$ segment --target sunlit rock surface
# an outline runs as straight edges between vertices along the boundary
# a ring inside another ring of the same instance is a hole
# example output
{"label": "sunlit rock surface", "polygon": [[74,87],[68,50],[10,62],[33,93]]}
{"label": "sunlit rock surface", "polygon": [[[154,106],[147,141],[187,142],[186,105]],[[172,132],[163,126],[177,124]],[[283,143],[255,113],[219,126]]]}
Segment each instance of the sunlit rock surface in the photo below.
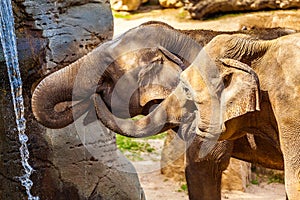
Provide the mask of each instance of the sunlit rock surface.
{"label": "sunlit rock surface", "polygon": [[178,8],[184,6],[184,1],[182,0],[159,0],[159,3],[162,7],[167,8]]}
{"label": "sunlit rock surface", "polygon": [[110,0],[112,9],[118,11],[133,11],[138,10],[138,8],[142,5],[140,4],[145,3],[149,1],[147,0]]}

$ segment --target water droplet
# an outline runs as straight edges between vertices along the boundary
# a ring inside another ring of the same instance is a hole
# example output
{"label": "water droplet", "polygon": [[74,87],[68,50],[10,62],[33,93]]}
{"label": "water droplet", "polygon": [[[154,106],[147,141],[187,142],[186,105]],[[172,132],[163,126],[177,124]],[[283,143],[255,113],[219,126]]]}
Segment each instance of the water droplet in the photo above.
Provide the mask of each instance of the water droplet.
{"label": "water droplet", "polygon": [[24,101],[22,95],[22,84],[19,67],[18,60],[16,42],[16,38],[14,30],[14,21],[12,9],[11,0],[0,0],[0,12],[1,10],[0,19],[0,38],[7,67],[8,75],[11,88],[11,93],[13,101],[15,114],[16,118],[17,129],[12,130],[18,130],[19,134],[19,140],[21,144],[20,151],[21,158],[21,162],[25,172],[23,176],[19,177],[21,184],[26,188],[26,192],[29,200],[39,200],[39,197],[33,197],[30,192],[33,183],[30,179],[30,176],[33,170],[33,168],[29,165],[28,161],[29,157],[29,153],[26,142],[28,141],[28,137],[25,133],[26,123],[24,116]]}
{"label": "water droplet", "polygon": [[19,139],[23,144],[25,141],[25,144],[28,140],[28,136],[24,134],[19,134]]}

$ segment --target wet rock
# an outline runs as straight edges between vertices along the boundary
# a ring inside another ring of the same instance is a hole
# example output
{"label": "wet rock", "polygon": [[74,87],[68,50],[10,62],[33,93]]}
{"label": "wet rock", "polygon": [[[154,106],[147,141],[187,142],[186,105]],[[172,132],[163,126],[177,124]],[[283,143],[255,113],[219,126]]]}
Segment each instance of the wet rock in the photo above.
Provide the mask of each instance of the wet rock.
{"label": "wet rock", "polygon": [[296,0],[234,0],[230,1],[224,0],[188,0],[187,9],[190,13],[191,17],[195,19],[202,19],[212,15],[222,13],[229,12],[252,11],[262,10],[269,9],[277,9],[300,8],[300,1]]}
{"label": "wet rock", "polygon": [[[99,44],[112,38],[113,30],[113,20],[109,2],[101,0],[70,0],[60,1],[38,0],[33,1],[27,0],[14,0],[13,5],[20,66],[23,84],[23,94],[25,102],[25,116],[27,120],[27,126],[26,133],[29,137],[28,146],[30,154],[29,162],[35,170],[31,177],[34,184],[31,191],[34,196],[38,196],[42,199],[52,200],[79,199],[138,199],[143,198],[143,191],[140,186],[135,170],[129,161],[116,150],[115,135],[98,124],[96,130],[93,124],[85,129],[80,129],[79,121],[63,129],[57,130],[46,129],[37,122],[32,114],[30,101],[32,90],[39,81],[48,74],[69,64],[86,54]],[[0,48],[0,166],[0,199],[27,199],[25,189],[17,178],[23,174],[20,158],[18,137],[12,103],[8,78],[2,48]],[[102,136],[101,140],[95,140],[96,136]]]}
{"label": "wet rock", "polygon": [[[49,73],[51,70],[60,68],[76,60],[86,54],[94,48],[100,43],[112,37],[113,27],[112,16],[109,4],[108,2],[102,0],[92,1],[86,0],[82,1],[78,0],[74,0],[51,2],[46,0],[34,1],[25,0],[23,4],[25,7],[25,12],[34,20],[31,24],[34,28],[41,31],[44,38],[47,38],[46,58],[46,64],[43,66],[44,74]],[[31,23],[25,21],[24,23]]]}
{"label": "wet rock", "polygon": [[[143,195],[143,191],[138,181],[135,169],[131,163],[118,151],[115,140],[115,134],[107,129],[99,122],[95,122],[83,127],[83,116],[73,124],[65,128],[57,130],[48,129],[45,134],[47,142],[52,144],[53,154],[52,152],[51,162],[56,169],[60,176],[60,180],[66,188],[64,190],[73,195],[78,195],[78,199],[104,199],[109,200],[114,199],[118,200],[129,199],[140,199]],[[68,199],[66,196],[60,199]],[[56,199],[61,198],[57,195]]]}

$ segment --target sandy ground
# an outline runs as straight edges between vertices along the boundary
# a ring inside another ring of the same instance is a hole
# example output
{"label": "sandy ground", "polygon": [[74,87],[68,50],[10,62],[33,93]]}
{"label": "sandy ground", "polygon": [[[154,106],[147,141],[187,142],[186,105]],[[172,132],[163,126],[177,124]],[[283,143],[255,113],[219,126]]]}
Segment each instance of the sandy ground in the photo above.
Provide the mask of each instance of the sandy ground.
{"label": "sandy ground", "polygon": [[[163,139],[159,139],[157,140],[147,140],[147,142],[156,150],[150,153],[145,153],[139,156],[144,160],[140,161],[131,161],[137,170],[140,181],[145,193],[147,200],[188,200],[188,196],[187,191],[182,190],[181,186],[187,184],[183,181],[175,181],[166,177],[160,173],[160,157],[163,145]],[[222,190],[222,200],[230,199],[233,200],[285,200],[285,190],[283,184],[275,183],[259,182],[258,186],[250,183],[247,187],[245,192],[237,191],[230,191]]]}
{"label": "sandy ground", "polygon": [[[181,186],[183,183],[174,181],[165,177],[165,176],[161,175],[159,170],[148,173],[140,173],[139,176],[142,186],[146,195],[146,200],[188,200],[188,193],[181,190]],[[237,200],[285,200],[285,192],[283,184],[275,183],[267,184],[269,183],[261,183],[258,185],[248,185],[246,192],[236,191],[222,191],[222,200],[228,199]],[[134,162],[135,167],[139,169],[140,164]]]}
{"label": "sandy ground", "polygon": [[118,15],[123,17],[114,17],[114,35],[116,36],[126,31],[131,28],[135,27],[145,22],[153,20],[160,21],[167,23],[175,28],[182,29],[208,29],[218,31],[233,31],[238,30],[245,26],[248,27],[258,26],[259,27],[284,27],[296,30],[300,30],[300,10],[278,11],[267,11],[244,14],[230,15],[226,15],[215,19],[211,19],[203,21],[199,20],[193,20],[189,18],[188,13],[184,9],[180,8],[181,9],[173,9],[153,10],[145,11],[133,15],[129,15],[125,12],[118,13]]}
{"label": "sandy ground", "polygon": [[[185,29],[205,29],[229,31],[238,30],[244,26],[250,27],[254,26],[275,27],[286,27],[292,29],[299,29],[300,19],[300,10],[260,12],[240,15],[231,15],[215,19],[204,21],[197,21],[189,19],[187,13],[182,9],[171,9],[157,10],[143,9],[141,12],[133,15],[128,15],[128,13],[118,13],[119,17],[115,17],[114,22],[115,26],[115,37],[129,29],[147,21],[156,20],[165,22],[176,28]],[[158,149],[155,155],[156,159],[148,157],[144,158],[144,161],[134,162],[133,163],[139,173],[139,178],[148,200],[188,200],[187,192],[181,190],[181,185],[184,183],[171,180],[160,174],[159,152],[163,143],[158,144]],[[250,184],[247,188],[246,192],[232,191],[222,191],[222,199],[249,200],[263,199],[266,200],[284,200],[285,196],[284,185],[276,183],[266,184],[268,183],[261,183],[258,185],[254,185]]]}

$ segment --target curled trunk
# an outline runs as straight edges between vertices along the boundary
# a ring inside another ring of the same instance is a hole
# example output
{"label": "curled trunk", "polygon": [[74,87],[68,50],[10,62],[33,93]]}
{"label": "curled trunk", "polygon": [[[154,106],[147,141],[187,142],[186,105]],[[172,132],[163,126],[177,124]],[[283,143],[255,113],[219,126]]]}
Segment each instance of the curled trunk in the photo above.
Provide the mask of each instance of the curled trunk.
{"label": "curled trunk", "polygon": [[74,82],[74,78],[78,72],[82,62],[86,60],[83,58],[69,66],[60,70],[59,71],[48,76],[39,83],[37,87],[36,87],[32,96],[32,110],[37,120],[42,124],[47,127],[52,128],[61,128],[66,126],[73,122],[73,120],[81,116],[88,108],[90,104],[90,99],[84,99],[78,102],[76,105],[72,106],[72,94]]}
{"label": "curled trunk", "polygon": [[[33,94],[32,101],[32,108],[34,114],[40,123],[49,128],[59,128],[64,127],[71,123],[88,110],[91,103],[90,97],[97,92],[101,93],[100,89],[106,89],[99,85],[101,79],[105,73],[107,67],[122,55],[131,51],[135,51],[139,49],[156,47],[160,46],[172,53],[181,57],[191,63],[200,51],[202,47],[197,44],[194,40],[168,26],[162,26],[158,24],[151,24],[147,26],[140,26],[130,30],[119,37],[103,44],[81,59],[65,68],[54,73],[47,77],[38,85]],[[66,106],[59,110],[55,108],[62,103],[73,102],[73,105]],[[74,105],[74,101],[79,103]],[[124,73],[127,71],[124,68]]]}
{"label": "curled trunk", "polygon": [[93,97],[97,115],[102,122],[105,126],[114,131],[125,136],[132,137],[145,137],[157,134],[173,128],[180,125],[183,114],[180,103],[176,97],[172,94],[168,97],[154,110],[148,115],[137,120],[128,119],[124,119],[118,118],[111,113],[106,106],[100,95],[96,94]]}

